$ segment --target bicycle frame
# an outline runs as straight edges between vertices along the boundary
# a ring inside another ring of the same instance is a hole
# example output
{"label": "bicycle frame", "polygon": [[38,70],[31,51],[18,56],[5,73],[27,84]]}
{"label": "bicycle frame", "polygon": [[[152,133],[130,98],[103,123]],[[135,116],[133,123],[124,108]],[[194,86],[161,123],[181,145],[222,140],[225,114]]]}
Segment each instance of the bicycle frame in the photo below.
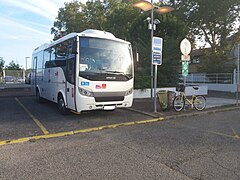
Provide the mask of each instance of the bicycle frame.
{"label": "bicycle frame", "polygon": [[196,97],[197,96],[193,95],[192,94],[191,99],[187,98],[186,94],[184,92],[180,92],[181,99],[182,98],[184,98],[185,102],[186,102],[190,105],[192,106],[190,107],[193,107],[193,103]]}

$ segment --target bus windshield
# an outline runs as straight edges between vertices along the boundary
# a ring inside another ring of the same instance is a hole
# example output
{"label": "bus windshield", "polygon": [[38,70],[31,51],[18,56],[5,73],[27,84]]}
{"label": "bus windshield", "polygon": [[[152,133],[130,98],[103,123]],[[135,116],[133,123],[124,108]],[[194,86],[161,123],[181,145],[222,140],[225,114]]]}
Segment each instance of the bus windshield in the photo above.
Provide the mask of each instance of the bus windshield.
{"label": "bus windshield", "polygon": [[79,56],[80,61],[79,68],[80,72],[79,73],[80,76],[90,80],[96,80],[100,81],[107,80],[114,80],[127,81],[133,77],[133,70],[132,65],[133,67],[131,56],[131,49],[130,44],[125,43],[111,40],[96,38],[80,37],[80,52]]}

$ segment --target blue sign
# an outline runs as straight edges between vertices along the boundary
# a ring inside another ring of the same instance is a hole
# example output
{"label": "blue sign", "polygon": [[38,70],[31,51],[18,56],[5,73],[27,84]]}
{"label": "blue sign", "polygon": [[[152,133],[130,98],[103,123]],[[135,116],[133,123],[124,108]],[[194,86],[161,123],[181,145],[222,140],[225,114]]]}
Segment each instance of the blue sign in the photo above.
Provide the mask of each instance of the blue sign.
{"label": "blue sign", "polygon": [[89,86],[89,82],[81,82],[81,86]]}
{"label": "blue sign", "polygon": [[162,57],[161,53],[157,52],[153,52],[153,60],[152,64],[157,65],[161,65],[162,63]]}
{"label": "blue sign", "polygon": [[162,63],[162,51],[163,39],[159,37],[153,37],[152,42],[152,64],[155,65],[161,65]]}
{"label": "blue sign", "polygon": [[162,46],[163,42],[162,44],[162,38],[158,37],[153,37],[152,46],[152,51],[157,51],[162,52]]}

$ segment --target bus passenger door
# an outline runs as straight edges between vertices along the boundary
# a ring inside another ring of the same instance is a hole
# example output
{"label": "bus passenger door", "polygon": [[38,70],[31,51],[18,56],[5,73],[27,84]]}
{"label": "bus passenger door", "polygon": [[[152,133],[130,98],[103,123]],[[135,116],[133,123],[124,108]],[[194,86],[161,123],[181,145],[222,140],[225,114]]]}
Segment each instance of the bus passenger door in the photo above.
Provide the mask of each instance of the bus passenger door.
{"label": "bus passenger door", "polygon": [[50,69],[51,65],[50,60],[50,56],[52,51],[51,48],[47,48],[49,49],[44,50],[44,54],[43,71],[43,80],[42,91],[43,89],[42,95],[43,97],[50,100],[50,90],[49,86],[50,80]]}
{"label": "bus passenger door", "polygon": [[74,92],[78,89],[75,89],[75,63],[76,65],[75,55],[74,57],[70,57],[67,61],[66,66],[66,96],[67,100],[66,98],[67,105],[69,109],[76,110],[75,101],[76,96],[75,98],[76,93]]}

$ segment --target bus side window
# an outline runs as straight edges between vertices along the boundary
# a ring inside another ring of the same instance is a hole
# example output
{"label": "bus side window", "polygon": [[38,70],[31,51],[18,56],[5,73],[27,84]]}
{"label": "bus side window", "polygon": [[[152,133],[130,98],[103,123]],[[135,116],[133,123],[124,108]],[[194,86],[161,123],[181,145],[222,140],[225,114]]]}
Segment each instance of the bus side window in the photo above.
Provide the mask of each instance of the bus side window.
{"label": "bus side window", "polygon": [[55,62],[56,66],[61,67],[66,66],[67,52],[67,41],[66,41],[64,42],[63,42],[57,45],[56,48],[56,55]]}
{"label": "bus side window", "polygon": [[43,78],[43,51],[39,51],[41,52],[36,53],[34,59],[34,60],[36,63],[36,71],[35,76],[37,79],[38,80],[42,80]]}
{"label": "bus side window", "polygon": [[51,67],[55,67],[55,61],[56,55],[55,57],[56,50],[55,52],[55,47],[53,47],[55,46],[51,47],[51,54],[50,58],[51,60],[49,66]]}
{"label": "bus side window", "polygon": [[75,80],[75,75],[74,77],[75,73],[75,59],[68,59],[67,64],[67,79],[70,83],[74,84]]}
{"label": "bus side window", "polygon": [[47,49],[45,50],[44,51],[44,64],[42,65],[46,68],[49,68],[50,66],[50,62],[49,64],[50,60],[51,49]]}

